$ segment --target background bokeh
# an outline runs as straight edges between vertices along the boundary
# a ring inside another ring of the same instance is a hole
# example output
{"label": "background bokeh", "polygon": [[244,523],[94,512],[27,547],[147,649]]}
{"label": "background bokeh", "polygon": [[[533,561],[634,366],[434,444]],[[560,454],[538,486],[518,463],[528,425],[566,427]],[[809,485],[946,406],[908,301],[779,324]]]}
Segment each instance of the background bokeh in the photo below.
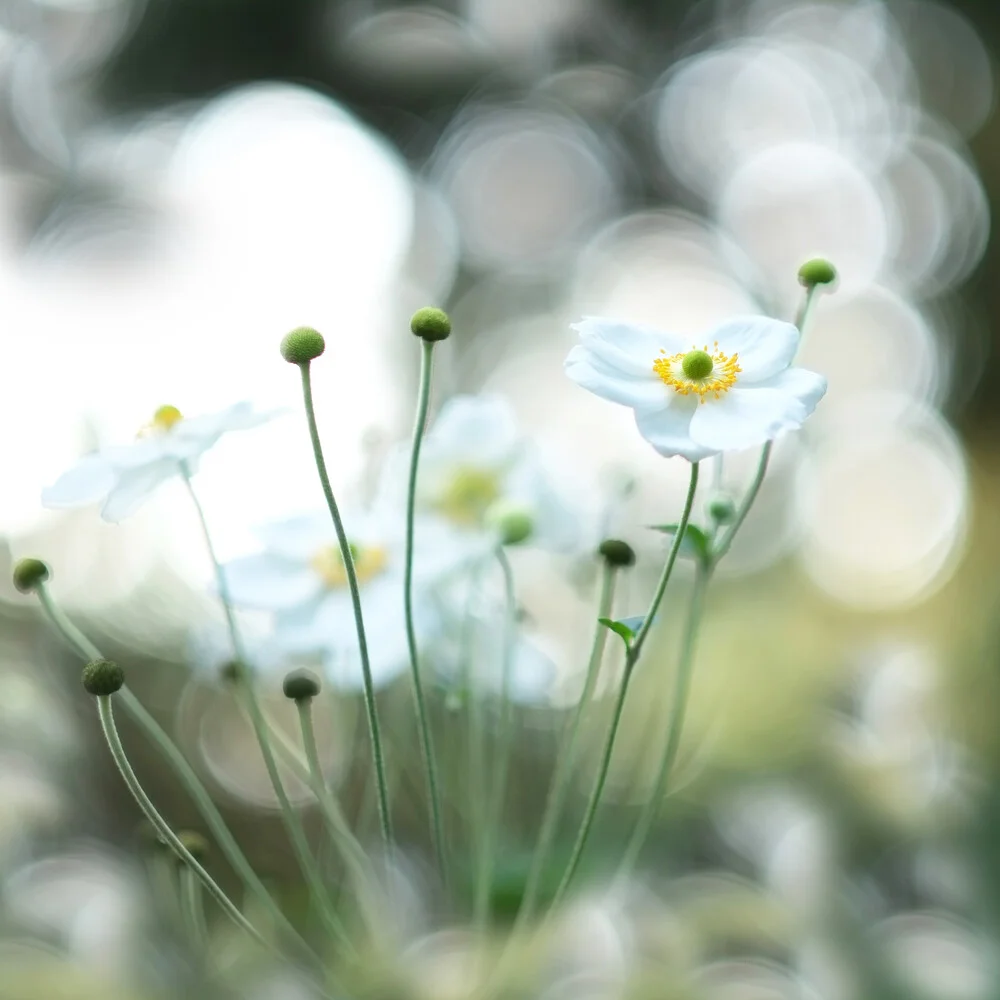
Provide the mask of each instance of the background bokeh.
{"label": "background bokeh", "polygon": [[[736,312],[795,314],[798,264],[820,254],[838,265],[839,286],[819,301],[800,361],[829,377],[830,394],[799,437],[781,442],[759,503],[712,589],[678,779],[648,853],[649,882],[626,901],[601,896],[568,927],[558,976],[544,996],[615,996],[638,975],[648,996],[985,999],[1000,996],[1000,641],[1000,489],[997,249],[988,237],[1000,185],[1000,125],[993,114],[1000,8],[992,2],[908,0],[454,0],[423,4],[358,0],[0,0],[0,563],[35,554],[51,562],[58,599],[130,672],[131,684],[202,768],[260,870],[279,884],[295,876],[251,742],[195,635],[217,619],[194,515],[172,486],[120,527],[102,524],[94,511],[44,512],[38,493],[87,449],[131,438],[163,402],[195,415],[243,399],[290,412],[265,428],[228,439],[204,461],[198,484],[224,558],[252,551],[255,525],[320,503],[294,377],[275,350],[282,333],[305,322],[325,332],[329,350],[315,373],[322,429],[339,491],[363,501],[388,445],[409,433],[418,354],[406,317],[426,302],[448,307],[456,332],[440,352],[436,393],[501,391],[588,511],[604,511],[641,553],[621,613],[640,613],[663,552],[643,526],[675,517],[687,480],[683,461],[661,459],[636,435],[629,413],[585,394],[561,374],[574,319],[592,312],[698,332]],[[144,868],[133,806],[111,771],[73,661],[25,598],[0,581],[0,997],[177,996],[193,972]],[[512,900],[543,797],[553,718],[572,695],[592,629],[594,566],[517,554],[526,626],[561,667],[547,707],[524,708],[504,845]],[[684,610],[683,580],[632,699],[591,867],[613,857],[653,775],[669,701],[675,623]],[[354,701],[329,699],[322,733],[331,770],[363,822],[366,761],[356,753]],[[423,941],[410,973],[414,989],[460,996],[460,937]],[[197,815],[134,732],[124,731],[138,772],[174,822],[197,826]],[[402,769],[398,802],[404,830],[418,844],[425,830],[417,776]],[[413,909],[394,932],[409,943],[434,926],[416,859]],[[412,736],[405,684],[382,695],[402,747]],[[288,972],[254,981],[258,996],[309,996]],[[756,456],[727,459],[726,482],[745,483]],[[587,727],[597,749],[601,713]]]}

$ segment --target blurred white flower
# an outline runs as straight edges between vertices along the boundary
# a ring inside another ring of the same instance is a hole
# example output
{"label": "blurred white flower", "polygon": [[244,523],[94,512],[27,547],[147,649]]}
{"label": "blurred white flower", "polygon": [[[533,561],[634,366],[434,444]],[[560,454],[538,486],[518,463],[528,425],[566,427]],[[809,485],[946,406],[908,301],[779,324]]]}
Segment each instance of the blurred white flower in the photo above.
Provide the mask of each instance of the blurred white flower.
{"label": "blurred white flower", "polygon": [[199,458],[215,444],[225,432],[255,427],[272,419],[277,413],[255,413],[251,403],[241,402],[217,413],[186,419],[174,406],[162,406],[156,411],[150,424],[141,430],[138,438],[133,444],[107,447],[83,458],[42,493],[42,505],[51,508],[70,508],[88,505],[103,499],[102,519],[116,523],[133,513],[167,480],[182,473],[184,467],[193,473]]}
{"label": "blurred white flower", "polygon": [[[235,605],[274,613],[274,648],[289,656],[322,654],[329,681],[340,688],[359,689],[363,681],[352,603],[344,564],[330,516],[326,513],[296,517],[259,529],[264,551],[228,562],[223,569]],[[372,675],[376,685],[388,684],[408,665],[403,598],[403,551],[402,518],[388,517],[383,510],[346,519],[361,595]],[[432,525],[417,534],[427,540],[414,555],[414,612],[418,641],[423,645],[438,633],[438,617],[427,586],[448,570],[457,556],[453,547],[441,543]]]}
{"label": "blurred white flower", "polygon": [[726,451],[747,448],[771,440],[784,431],[800,427],[826,391],[826,379],[812,372],[790,367],[801,337],[792,324],[760,316],[747,316],[727,321],[708,332],[701,347],[683,336],[617,320],[589,317],[572,327],[580,333],[581,343],[572,349],[564,366],[571,380],[604,398],[633,408],[638,430],[664,456],[680,455],[693,462]]}
{"label": "blurred white flower", "polygon": [[[578,542],[579,519],[573,508],[558,492],[536,447],[520,432],[511,406],[501,395],[457,396],[447,400],[423,443],[417,488],[417,510],[449,527],[455,544],[487,555],[499,541],[498,511],[507,514],[516,511],[531,523],[525,543],[551,549],[569,549]],[[382,486],[383,498],[398,505],[409,456],[400,451],[388,465]]]}

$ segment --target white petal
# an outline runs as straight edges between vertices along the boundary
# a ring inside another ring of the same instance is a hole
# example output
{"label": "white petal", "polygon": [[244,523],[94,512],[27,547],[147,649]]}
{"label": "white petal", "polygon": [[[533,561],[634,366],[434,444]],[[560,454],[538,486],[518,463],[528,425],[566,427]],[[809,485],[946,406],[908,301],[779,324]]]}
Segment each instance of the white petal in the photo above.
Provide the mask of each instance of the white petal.
{"label": "white petal", "polygon": [[322,591],[322,582],[317,574],[304,562],[266,552],[233,560],[224,566],[224,573],[233,603],[240,606],[265,610],[282,610],[297,607],[314,599]]}
{"label": "white petal", "polygon": [[443,405],[424,444],[424,456],[430,464],[443,460],[454,464],[471,463],[482,469],[506,465],[517,450],[520,440],[515,414],[508,401],[499,395],[486,394],[479,396],[466,395],[453,397]]}
{"label": "white petal", "polygon": [[141,466],[152,465],[169,456],[164,446],[165,436],[160,434],[151,434],[126,445],[116,445],[102,448],[101,454],[113,469],[120,471],[135,470]]}
{"label": "white petal", "polygon": [[319,550],[336,542],[336,537],[329,513],[324,511],[311,514],[306,514],[267,524],[256,529],[256,533],[267,550],[277,555],[288,559],[306,562],[317,554]]}
{"label": "white petal", "polygon": [[679,455],[693,462],[702,460],[717,451],[693,440],[690,431],[692,416],[699,407],[695,396],[679,397],[663,410],[636,411],[635,417],[637,427],[644,438],[661,454],[668,457]]}
{"label": "white petal", "polygon": [[717,341],[721,350],[728,354],[736,353],[741,370],[738,383],[755,383],[773,376],[791,364],[800,341],[799,330],[793,324],[762,316],[746,316],[732,319],[713,329],[707,336],[708,350],[712,351],[712,341]]}
{"label": "white petal", "polygon": [[647,377],[653,362],[664,350],[668,355],[691,349],[690,341],[677,335],[665,333],[648,326],[599,317],[587,317],[571,327],[580,334],[581,344],[607,365],[624,376]]}
{"label": "white petal", "polygon": [[105,458],[100,454],[93,454],[83,458],[72,468],[65,473],[51,486],[42,491],[41,500],[44,507],[51,508],[68,508],[86,505],[95,502],[103,497],[113,488],[116,478],[113,471]]}
{"label": "white petal", "polygon": [[101,516],[105,521],[116,523],[124,519],[133,513],[150,498],[154,491],[165,481],[178,474],[179,470],[176,462],[164,460],[153,464],[145,465],[119,474],[118,482],[110,492],[101,510]]}
{"label": "white petal", "polygon": [[209,450],[225,432],[251,428],[271,420],[282,411],[255,413],[250,402],[242,402],[220,412],[182,420],[162,436],[163,446],[167,453],[179,459],[193,458]]}
{"label": "white petal", "polygon": [[793,369],[781,373],[765,383],[731,390],[718,400],[709,399],[698,408],[691,421],[691,435],[698,443],[719,451],[736,450],[751,447],[773,439],[784,431],[800,427],[826,390],[826,381],[819,375],[800,369]]}
{"label": "white petal", "polygon": [[582,387],[605,399],[631,407],[649,409],[663,406],[665,393],[671,391],[653,372],[651,359],[641,375],[629,374],[608,364],[586,347],[577,344],[570,352],[564,364],[564,369],[568,377]]}

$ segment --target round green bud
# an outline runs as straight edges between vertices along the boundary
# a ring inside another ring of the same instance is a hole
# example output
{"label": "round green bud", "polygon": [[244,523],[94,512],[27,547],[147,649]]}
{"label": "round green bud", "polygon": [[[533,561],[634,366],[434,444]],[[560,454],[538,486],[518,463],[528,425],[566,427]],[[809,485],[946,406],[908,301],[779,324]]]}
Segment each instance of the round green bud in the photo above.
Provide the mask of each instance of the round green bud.
{"label": "round green bud", "polygon": [[710,498],[706,506],[708,516],[718,524],[727,524],[732,522],[736,515],[736,506],[732,498],[726,494],[720,493]]}
{"label": "round green bud", "polygon": [[109,696],[117,692],[124,685],[124,672],[118,664],[109,660],[99,659],[88,662],[83,669],[82,676],[83,686],[89,694],[96,696]]}
{"label": "round green bud", "polygon": [[287,698],[298,701],[311,699],[320,693],[320,681],[316,674],[308,670],[301,669],[289,673],[283,680],[283,692]]}
{"label": "round green bud", "polygon": [[488,527],[493,528],[498,534],[503,545],[514,545],[524,541],[531,535],[534,529],[534,520],[528,508],[511,501],[499,500],[490,505],[485,514],[485,521]]}
{"label": "round green bud", "polygon": [[798,281],[807,288],[822,285],[832,284],[836,280],[837,272],[830,262],[821,258],[816,258],[803,263],[798,272]]}
{"label": "round green bud", "polygon": [[415,335],[429,342],[437,342],[445,339],[451,334],[451,320],[443,310],[433,307],[425,307],[420,309],[412,316],[410,324],[411,330]]}
{"label": "round green bud", "polygon": [[18,591],[25,594],[34,592],[38,586],[49,579],[50,573],[49,567],[42,561],[34,558],[26,558],[18,561],[13,570],[13,584]]}
{"label": "round green bud", "polygon": [[304,365],[323,354],[325,347],[324,337],[312,327],[300,327],[287,334],[281,341],[280,350],[282,357],[291,364]]}
{"label": "round green bud", "polygon": [[[177,836],[181,843],[197,862],[201,864],[205,861],[209,852],[209,844],[206,838],[201,834],[196,831],[188,830],[182,830],[177,832]],[[178,863],[183,864],[182,859],[177,858]]]}
{"label": "round green bud", "polygon": [[682,371],[689,379],[700,380],[707,378],[712,373],[714,366],[713,358],[705,350],[693,350],[685,354],[681,362]]}
{"label": "round green bud", "polygon": [[601,557],[606,561],[609,566],[617,568],[627,568],[633,566],[636,560],[635,552],[627,542],[617,539],[606,539],[600,545],[598,551]]}

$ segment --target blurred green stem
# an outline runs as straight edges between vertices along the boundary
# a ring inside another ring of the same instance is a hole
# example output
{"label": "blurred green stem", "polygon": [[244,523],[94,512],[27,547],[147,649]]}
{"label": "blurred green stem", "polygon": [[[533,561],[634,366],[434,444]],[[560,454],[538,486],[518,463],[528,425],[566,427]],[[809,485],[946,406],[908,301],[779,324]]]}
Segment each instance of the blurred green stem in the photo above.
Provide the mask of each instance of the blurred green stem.
{"label": "blurred green stem", "polygon": [[[558,821],[567,795],[571,786],[576,758],[577,743],[582,721],[591,702],[600,671],[609,630],[598,621],[596,627],[582,691],[574,708],[570,722],[563,734],[551,783],[547,794],[539,836],[517,920],[519,924],[529,921],[534,913],[541,881],[558,826]],[[611,617],[616,575],[615,567],[606,561],[603,565],[597,612],[597,619]]]}
{"label": "blurred green stem", "polygon": [[416,491],[420,452],[428,414],[434,343],[429,340],[422,340],[420,379],[408,474],[405,521],[404,586],[404,609],[407,644],[409,653],[413,694],[430,807],[432,837],[441,878],[447,884],[448,878],[445,843],[434,748],[420,670],[418,647],[413,612],[413,574]]}
{"label": "blurred green stem", "polygon": [[360,591],[352,552],[337,502],[335,498],[326,465],[316,420],[311,381],[310,364],[300,365],[304,405],[315,462],[321,485],[337,537],[351,598],[363,678],[364,693],[378,797],[380,827],[386,850],[391,849],[393,837],[383,748],[373,680],[371,672]]}
{"label": "blurred green stem", "polygon": [[550,912],[555,910],[565,894],[577,870],[589,837],[607,778],[616,738],[620,724],[630,680],[663,597],[683,542],[693,506],[698,480],[699,466],[696,462],[691,464],[690,482],[683,510],[663,570],[648,611],[640,628],[627,650],[622,676],[597,775],[569,862],[553,899]]}
{"label": "blurred green stem", "polygon": [[260,944],[267,947],[267,943],[224,892],[191,854],[158,812],[142,788],[127,758],[115,725],[111,696],[96,696],[97,707],[102,730],[115,763],[130,792],[157,834],[192,871],[230,918]]}
{"label": "blurred green stem", "polygon": [[758,495],[767,470],[773,446],[773,441],[768,441],[762,448],[754,477],[749,488],[737,510],[734,520],[717,545],[713,547],[709,562],[710,569],[714,569],[715,565],[727,554],[737,533],[743,524]]}
{"label": "blurred green stem", "polygon": [[646,803],[619,866],[618,875],[627,877],[632,871],[657,816],[678,753],[687,705],[694,660],[695,645],[704,607],[704,597],[712,572],[707,566],[700,566],[696,572],[687,619],[684,628],[681,651],[676,673],[665,748],[651,794]]}
{"label": "blurred green stem", "polygon": [[[223,853],[250,892],[254,894],[283,933],[301,954],[315,962],[319,959],[284,914],[255,872],[228,827],[210,795],[185,757],[170,737],[126,685],[118,693],[119,704],[160,751],[194,802]],[[53,600],[45,584],[37,588],[38,597],[45,612],[54,626],[85,660],[103,659],[101,652],[73,623]]]}
{"label": "blurred green stem", "polygon": [[503,816],[512,748],[513,722],[513,705],[510,692],[517,610],[514,575],[507,555],[502,545],[496,547],[496,558],[502,571],[504,584],[504,618],[501,660],[501,677],[496,742],[494,749],[495,763],[492,785],[492,798],[486,819],[484,843],[476,893],[475,913],[477,928],[484,929],[489,925],[492,884],[496,865],[495,861],[496,843]]}
{"label": "blurred green stem", "polygon": [[258,745],[273,789],[277,798],[294,853],[308,885],[311,897],[328,932],[343,943],[348,950],[353,950],[344,928],[340,921],[310,848],[298,813],[292,805],[283,784],[269,736],[268,728],[254,687],[241,637],[236,622],[225,574],[217,557],[205,514],[191,482],[189,468],[181,462],[183,479],[197,514],[206,548],[215,573],[218,591],[233,648],[237,673]]}
{"label": "blurred green stem", "polygon": [[187,927],[194,946],[203,951],[208,951],[209,941],[200,883],[194,872],[185,865],[179,872],[179,882],[181,905]]}

